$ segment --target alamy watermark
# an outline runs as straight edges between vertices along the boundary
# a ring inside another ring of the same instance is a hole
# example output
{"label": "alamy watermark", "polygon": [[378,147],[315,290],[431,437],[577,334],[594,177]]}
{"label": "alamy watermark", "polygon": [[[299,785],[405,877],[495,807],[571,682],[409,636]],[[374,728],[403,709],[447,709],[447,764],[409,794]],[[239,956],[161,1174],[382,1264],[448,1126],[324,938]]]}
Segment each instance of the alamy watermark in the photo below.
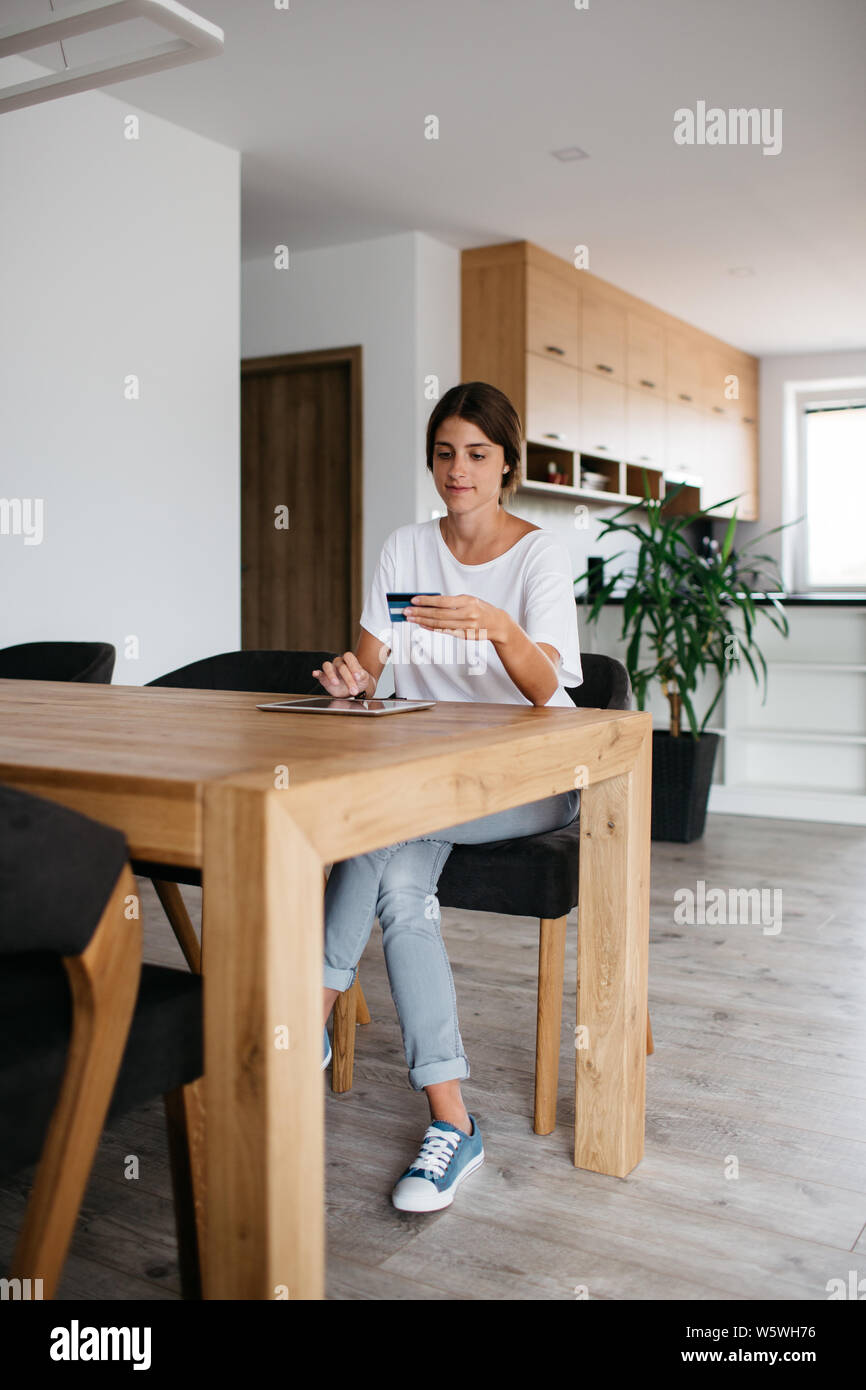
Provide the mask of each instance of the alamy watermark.
{"label": "alamy watermark", "polygon": [[149,1369],[151,1365],[151,1328],[136,1326],[82,1326],[77,1319],[72,1319],[69,1326],[59,1325],[52,1329],[49,1356],[53,1361],[122,1361],[131,1362],[135,1371]]}
{"label": "alamy watermark", "polygon": [[0,1301],[38,1301],[43,1299],[43,1278],[37,1278],[33,1279],[29,1278],[0,1278]]}
{"label": "alamy watermark", "polygon": [[38,545],[42,543],[44,532],[44,498],[0,498],[0,535],[22,536],[24,545]]}
{"label": "alamy watermark", "polygon": [[695,890],[681,887],[674,892],[674,923],[680,925],[761,925],[764,936],[779,934],[782,926],[782,890],[763,888],[707,888],[706,881],[697,879]]}
{"label": "alamy watermark", "polygon": [[694,111],[690,108],[678,108],[674,114],[674,141],[680,145],[761,145],[763,156],[776,156],[782,151],[782,108],[730,108],[707,107],[705,100],[698,100]]}
{"label": "alamy watermark", "polygon": [[466,640],[441,631],[422,628],[410,623],[396,623],[378,634],[383,645],[379,652],[386,660],[389,648],[393,664],[464,666],[469,676],[481,676],[487,669],[487,632],[479,628],[476,636]]}

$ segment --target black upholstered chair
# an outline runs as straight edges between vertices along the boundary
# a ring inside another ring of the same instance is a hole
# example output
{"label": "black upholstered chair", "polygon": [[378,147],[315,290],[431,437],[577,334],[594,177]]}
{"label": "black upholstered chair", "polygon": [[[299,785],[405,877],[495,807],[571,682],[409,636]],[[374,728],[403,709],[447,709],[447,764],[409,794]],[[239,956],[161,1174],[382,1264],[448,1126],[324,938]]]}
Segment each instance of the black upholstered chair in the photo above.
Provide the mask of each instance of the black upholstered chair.
{"label": "black upholstered chair", "polygon": [[[554,832],[479,845],[454,845],[440,878],[437,890],[440,906],[539,918],[539,961],[534,1116],[534,1130],[540,1134],[550,1133],[555,1127],[567,914],[577,905],[579,876],[579,817],[570,825]],[[617,659],[588,652],[581,657],[584,679],[582,685],[567,691],[577,707],[599,709],[630,709],[632,700],[628,670]],[[347,1090],[351,1085],[351,1062],[338,1055],[335,1007],[334,1089]],[[341,994],[336,1006],[351,1010],[351,1001]],[[654,1050],[647,1018],[647,1049]]]}
{"label": "black upholstered chair", "polygon": [[333,652],[277,650],[232,651],[201,659],[150,681],[149,686],[210,690],[265,692],[277,694],[322,694],[322,688],[311,672],[322,667],[322,662],[335,659]]}
{"label": "black upholstered chair", "polygon": [[0,649],[0,678],[12,678],[34,680],[80,682],[107,684],[111,682],[116,656],[114,645],[99,642],[39,641],[20,644]]}
{"label": "black upholstered chair", "polygon": [[52,1298],[59,1280],[104,1124],[162,1093],[166,1104],[183,1296],[200,1297],[198,1249],[187,1114],[200,1114],[203,1055],[201,980],[187,972],[141,964],[141,923],[123,835],[49,801],[3,786],[0,790],[0,1175],[7,1176],[39,1161],[11,1269],[11,1278],[43,1281],[30,1296]]}
{"label": "black upholstered chair", "polygon": [[[334,653],[317,651],[249,650],[223,653],[188,664],[149,682],[149,686],[209,690],[263,692],[279,695],[321,693],[322,688],[311,671],[321,668],[324,661],[333,660]],[[196,973],[201,972],[201,947],[178,885],[202,886],[200,869],[135,860],[132,869],[137,874],[151,879],[189,967]]]}

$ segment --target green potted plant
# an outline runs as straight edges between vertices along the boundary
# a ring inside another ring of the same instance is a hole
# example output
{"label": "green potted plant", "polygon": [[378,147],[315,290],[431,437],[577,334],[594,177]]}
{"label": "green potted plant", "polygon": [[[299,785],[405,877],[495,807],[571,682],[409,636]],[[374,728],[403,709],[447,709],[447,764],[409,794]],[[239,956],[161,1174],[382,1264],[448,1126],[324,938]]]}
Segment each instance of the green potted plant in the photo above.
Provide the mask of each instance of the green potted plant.
{"label": "green potted plant", "polygon": [[[753,549],[781,526],[734,550],[736,510],[730,519],[721,545],[715,542],[702,554],[689,542],[685,528],[736,499],[729,499],[695,514],[673,515],[669,505],[680,489],[676,489],[662,502],[651,498],[647,487],[645,503],[630,503],[600,525],[599,538],[611,534],[630,537],[638,545],[605,561],[602,577],[587,570],[574,583],[591,580],[588,620],[594,623],[616,590],[623,601],[622,639],[628,643],[625,658],[638,708],[644,709],[649,686],[658,682],[670,706],[670,728],[653,732],[652,838],[689,842],[702,836],[719,735],[706,730],[730,674],[745,663],[766,697],[767,665],[756,639],[756,627],[761,613],[782,635],[788,636],[787,618],[777,595],[783,587],[774,559]],[[700,720],[693,700],[700,677],[714,672],[718,688]],[[644,518],[623,519],[638,506],[647,508]]]}

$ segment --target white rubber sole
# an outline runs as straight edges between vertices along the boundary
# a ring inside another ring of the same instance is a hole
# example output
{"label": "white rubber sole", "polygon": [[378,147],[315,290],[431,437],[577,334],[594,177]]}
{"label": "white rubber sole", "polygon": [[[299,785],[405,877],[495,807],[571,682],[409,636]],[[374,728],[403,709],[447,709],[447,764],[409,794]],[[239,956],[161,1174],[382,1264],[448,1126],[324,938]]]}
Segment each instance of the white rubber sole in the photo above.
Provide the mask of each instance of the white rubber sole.
{"label": "white rubber sole", "polygon": [[427,1212],[441,1210],[451,1205],[455,1194],[461,1183],[484,1163],[485,1154],[483,1149],[461,1172],[448,1190],[441,1192],[430,1183],[424,1183],[429,1189],[429,1194],[424,1194],[430,1199],[428,1203],[422,1206],[416,1205],[405,1198],[401,1200],[392,1191],[392,1202],[395,1208],[399,1210],[417,1212]]}
{"label": "white rubber sole", "polygon": [[328,1052],[322,1063],[320,1068],[323,1072],[325,1070],[331,1061],[332,1057],[332,1048],[329,1041]]}

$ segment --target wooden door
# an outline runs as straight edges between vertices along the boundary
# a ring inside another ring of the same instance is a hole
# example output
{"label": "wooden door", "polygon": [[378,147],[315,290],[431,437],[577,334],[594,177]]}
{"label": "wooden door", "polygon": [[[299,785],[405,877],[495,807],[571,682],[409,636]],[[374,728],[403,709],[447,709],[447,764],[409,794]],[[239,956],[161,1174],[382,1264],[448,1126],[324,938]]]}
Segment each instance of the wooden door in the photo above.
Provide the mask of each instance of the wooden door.
{"label": "wooden door", "polygon": [[242,642],[244,649],[330,650],[342,652],[354,646],[361,603],[360,347],[246,360],[242,365],[241,441],[242,465]]}

